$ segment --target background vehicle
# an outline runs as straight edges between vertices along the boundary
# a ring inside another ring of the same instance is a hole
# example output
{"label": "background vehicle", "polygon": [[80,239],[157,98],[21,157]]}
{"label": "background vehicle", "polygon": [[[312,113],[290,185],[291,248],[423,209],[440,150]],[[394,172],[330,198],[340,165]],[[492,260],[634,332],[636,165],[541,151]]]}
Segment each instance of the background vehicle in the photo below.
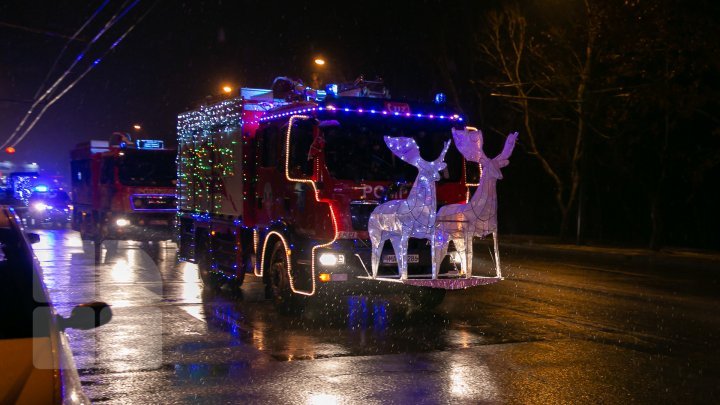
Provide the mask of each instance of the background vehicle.
{"label": "background vehicle", "polygon": [[107,323],[113,314],[107,304],[98,302],[78,305],[68,319],[57,315],[48,297],[39,266],[29,243],[40,240],[37,234],[25,234],[12,208],[2,206],[0,210],[0,306],[3,310],[3,320],[0,326],[0,356],[3,360],[3,365],[0,369],[0,397],[3,403],[28,403],[49,404],[53,403],[82,404],[89,403],[81,388],[77,371],[64,329],[69,328],[89,329]]}
{"label": "background vehicle", "polygon": [[72,188],[73,207],[72,228],[80,232],[83,239],[101,242],[106,239],[121,240],[165,240],[174,238],[176,168],[175,163],[176,153],[175,149],[165,149],[162,141],[139,140],[134,144],[122,142],[111,144],[107,141],[92,141],[80,144],[71,152]]}
{"label": "background vehicle", "polygon": [[[334,295],[371,291],[379,282],[359,278],[370,274],[370,247],[367,228],[369,216],[375,207],[386,200],[406,197],[418,170],[394,156],[382,141],[384,135],[414,137],[425,160],[435,159],[451,136],[451,128],[462,126],[462,118],[445,105],[391,100],[383,83],[359,81],[347,86],[329,85],[326,91],[312,90],[288,78],[277,78],[271,90],[243,88],[240,96],[180,114],[178,118],[178,161],[179,255],[182,260],[197,262],[204,280],[209,283],[215,274],[239,286],[247,272],[262,277],[280,308],[290,308],[301,305],[300,297],[321,293]],[[445,158],[448,167],[437,184],[438,205],[466,201],[468,191],[464,159],[452,145]],[[412,278],[430,278],[430,250],[425,240],[411,238],[409,252],[409,272]],[[390,277],[398,272],[395,257],[388,242],[383,253],[380,274]],[[434,297],[428,302],[435,305],[442,300],[445,286],[434,289],[412,288],[421,295]],[[453,276],[445,265],[442,277]]]}
{"label": "background vehicle", "polygon": [[38,171],[15,171],[9,173],[4,179],[4,186],[0,194],[0,204],[9,206],[14,208],[15,212],[23,220],[28,212],[28,200],[33,191],[39,176]]}
{"label": "background vehicle", "polygon": [[36,190],[30,195],[28,203],[28,211],[25,217],[26,223],[31,226],[49,226],[64,227],[70,222],[71,216],[71,202],[69,194],[63,190],[55,189],[49,190],[45,188],[36,187]]}

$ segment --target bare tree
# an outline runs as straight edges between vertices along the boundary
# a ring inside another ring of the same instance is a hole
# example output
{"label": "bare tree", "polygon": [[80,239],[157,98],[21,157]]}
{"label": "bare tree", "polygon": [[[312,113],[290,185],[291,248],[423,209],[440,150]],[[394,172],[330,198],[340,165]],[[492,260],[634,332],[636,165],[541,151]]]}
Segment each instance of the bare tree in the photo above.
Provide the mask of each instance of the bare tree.
{"label": "bare tree", "polygon": [[491,95],[505,99],[522,117],[523,130],[521,136],[528,150],[538,161],[555,186],[554,198],[561,215],[560,236],[566,236],[572,210],[578,198],[578,192],[582,177],[582,159],[588,128],[587,97],[596,50],[595,46],[598,33],[598,15],[586,0],[582,12],[585,21],[575,24],[568,29],[558,25],[551,25],[544,30],[529,26],[525,16],[517,6],[506,7],[501,11],[488,14],[486,35],[478,40],[482,56],[497,72],[497,78],[483,83],[492,90]]}

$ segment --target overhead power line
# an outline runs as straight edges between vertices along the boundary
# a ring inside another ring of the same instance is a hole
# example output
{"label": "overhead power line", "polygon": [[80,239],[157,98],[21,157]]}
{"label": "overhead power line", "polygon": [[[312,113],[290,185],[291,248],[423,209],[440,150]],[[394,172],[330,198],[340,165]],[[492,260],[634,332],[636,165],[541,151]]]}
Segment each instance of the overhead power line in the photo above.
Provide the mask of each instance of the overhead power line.
{"label": "overhead power line", "polygon": [[20,25],[7,22],[0,21],[0,26],[11,28],[43,35],[53,37],[71,40],[72,41],[87,42],[87,39],[75,37],[76,36],[69,36],[59,33],[41,29],[30,27]]}
{"label": "overhead power line", "polygon": [[[65,71],[40,97],[36,97],[33,105],[29,108],[24,117],[10,136],[0,147],[1,149],[11,143],[24,126],[33,113],[36,107],[47,98],[53,94],[58,86],[62,83],[75,67],[79,63],[84,60],[87,53],[96,41],[104,35],[107,31],[127,14],[140,0],[135,0],[127,7],[128,1],[124,2],[119,11],[115,13],[105,25],[92,39],[77,56],[73,62]],[[100,59],[98,59],[90,65],[90,68],[94,67]],[[30,128],[38,121],[36,118]],[[30,130],[27,128],[22,137]],[[47,109],[48,105],[46,105],[43,111]],[[88,18],[94,18],[95,14]],[[111,46],[114,47],[117,41]],[[104,7],[104,3],[99,7]],[[13,145],[17,144],[16,140]],[[60,93],[65,95],[65,92]]]}
{"label": "overhead power line", "polygon": [[[103,54],[92,62],[77,78],[46,104],[31,123],[18,138],[18,139],[13,142],[11,146],[15,147],[25,138],[39,120],[44,114],[48,108],[56,102],[70,90],[92,70],[100,63],[105,56],[115,49],[125,38],[150,12],[158,2],[158,0],[156,0],[150,8],[146,11],[126,30],[121,34]],[[140,0],[136,0],[128,7],[130,8],[134,7]],[[12,137],[0,147],[1,150],[5,145],[11,141]],[[120,16],[120,18],[126,14],[130,9],[126,9]]]}
{"label": "overhead power line", "polygon": [[70,43],[77,38],[80,33],[88,26],[109,2],[109,0],[105,0],[83,24],[73,35],[65,44],[53,63],[42,83],[38,88],[34,96],[35,100],[37,98],[45,87],[60,60],[65,53]]}

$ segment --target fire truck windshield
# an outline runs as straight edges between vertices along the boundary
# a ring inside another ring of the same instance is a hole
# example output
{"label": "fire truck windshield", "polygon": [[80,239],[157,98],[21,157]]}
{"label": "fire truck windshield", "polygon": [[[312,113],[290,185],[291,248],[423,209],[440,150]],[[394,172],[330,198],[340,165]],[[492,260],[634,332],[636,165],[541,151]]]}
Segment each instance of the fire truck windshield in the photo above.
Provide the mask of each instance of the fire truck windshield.
{"label": "fire truck windshield", "polygon": [[175,152],[171,150],[141,150],[127,149],[122,157],[118,160],[118,174],[120,182],[125,185],[132,186],[174,186],[176,182],[176,177]]}
{"label": "fire truck windshield", "polygon": [[[328,171],[333,178],[340,180],[371,181],[413,181],[417,174],[416,168],[394,156],[385,144],[383,137],[386,135],[395,137],[402,136],[414,138],[419,147],[422,158],[429,161],[436,159],[443,148],[444,142],[451,139],[450,126],[430,125],[423,122],[414,122],[410,123],[343,121],[341,125],[324,128],[325,148],[325,158]],[[462,174],[462,157],[452,144],[445,158],[448,167],[441,174],[441,182],[459,181]]]}

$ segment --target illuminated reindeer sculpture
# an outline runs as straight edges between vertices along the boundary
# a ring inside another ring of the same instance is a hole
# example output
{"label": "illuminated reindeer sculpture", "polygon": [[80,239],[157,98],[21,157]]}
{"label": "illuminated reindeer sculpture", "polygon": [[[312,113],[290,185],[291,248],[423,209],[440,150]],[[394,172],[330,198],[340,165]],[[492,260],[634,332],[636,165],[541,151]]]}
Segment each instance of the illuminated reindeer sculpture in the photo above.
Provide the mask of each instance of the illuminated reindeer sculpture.
{"label": "illuminated reindeer sculpture", "polygon": [[461,271],[467,278],[471,278],[472,270],[473,249],[472,245],[473,237],[483,237],[492,233],[494,244],[494,252],[497,277],[502,277],[500,268],[497,233],[497,204],[496,181],[503,178],[501,169],[509,164],[509,158],[513,150],[518,133],[512,133],[507,138],[502,152],[493,159],[488,158],[484,153],[482,148],[483,140],[481,131],[469,127],[463,130],[452,130],[454,142],[457,148],[467,160],[479,163],[482,171],[477,189],[468,203],[464,204],[452,204],[441,207],[437,215],[436,233],[433,246],[433,279],[437,278],[437,274],[440,264],[447,253],[449,241],[453,241],[455,248],[460,255]]}
{"label": "illuminated reindeer sculpture", "polygon": [[395,254],[401,279],[407,279],[407,252],[409,237],[429,239],[434,247],[435,225],[435,220],[437,208],[435,182],[440,179],[439,171],[446,169],[444,159],[451,141],[446,142],[440,155],[436,160],[429,162],[421,158],[419,149],[414,139],[403,137],[393,137],[384,136],[385,143],[394,154],[404,161],[418,168],[418,175],[406,200],[393,200],[380,205],[374,209],[370,216],[368,228],[372,246],[372,265],[373,279],[377,276],[382,250],[386,239],[391,241]]}

